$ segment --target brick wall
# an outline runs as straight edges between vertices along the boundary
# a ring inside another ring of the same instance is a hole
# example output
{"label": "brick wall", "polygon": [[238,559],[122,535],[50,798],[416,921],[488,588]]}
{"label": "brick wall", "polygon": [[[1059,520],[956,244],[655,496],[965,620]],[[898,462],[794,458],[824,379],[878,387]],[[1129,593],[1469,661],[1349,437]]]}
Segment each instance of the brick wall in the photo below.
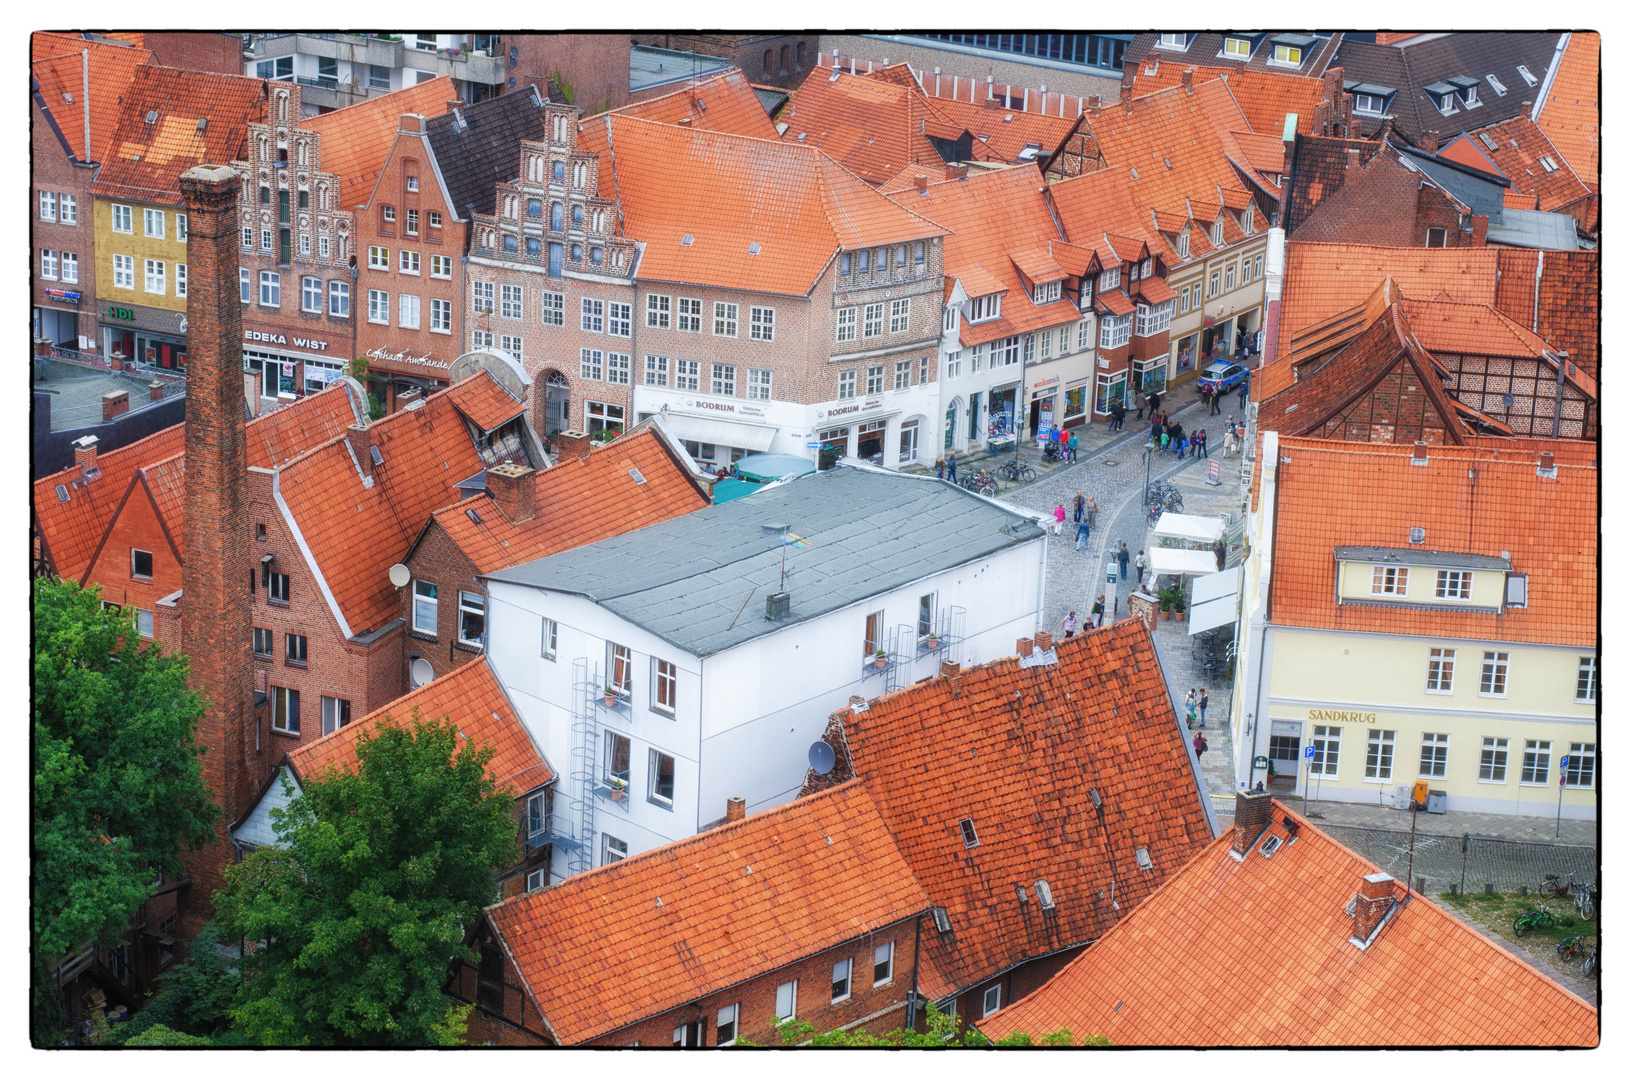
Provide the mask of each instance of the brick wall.
{"label": "brick wall", "polygon": [[[77,326],[76,334],[96,340],[95,321],[96,304],[93,200],[87,191],[94,176],[94,168],[73,164],[37,103],[31,106],[32,191],[29,210],[32,236],[32,305],[71,313]],[[41,220],[39,195],[42,190],[57,195],[56,221]],[[41,249],[58,253],[57,280],[41,278]],[[77,256],[77,282],[63,281],[59,254],[66,251]],[[66,194],[75,200],[76,224],[61,224],[61,197]],[[47,288],[77,292],[82,296],[78,304],[49,297],[44,293]],[[74,107],[61,103],[48,103],[53,109]],[[72,149],[76,157],[84,152],[83,146]]]}
{"label": "brick wall", "polygon": [[819,34],[749,35],[720,36],[689,34],[637,33],[631,35],[634,44],[664,49],[696,53],[730,60],[752,83],[794,89],[800,85],[815,63],[820,46]]}
{"label": "brick wall", "polygon": [[[431,582],[438,587],[437,625],[434,637],[412,630],[413,583],[400,591],[401,614],[407,624],[398,649],[406,666],[408,652],[420,653],[432,666],[438,678],[481,656],[481,651],[457,644],[458,618],[458,594],[460,590],[481,593],[485,590],[475,579],[476,567],[439,524],[432,522],[407,563],[414,580]],[[485,498],[476,501],[485,514],[492,505]]]}
{"label": "brick wall", "polygon": [[535,84],[547,98],[549,78],[554,75],[569,94],[569,100],[588,114],[620,107],[629,101],[630,36],[626,33],[614,34],[506,34],[503,39],[505,50],[516,49],[516,63],[507,73],[516,79],[516,87],[505,92],[516,92]]}
{"label": "brick wall", "polygon": [[1417,193],[1412,239],[1412,246],[1424,246],[1426,242],[1426,232],[1428,228],[1440,228],[1445,230],[1445,247],[1484,247],[1483,236],[1470,231],[1463,232],[1461,226],[1461,211],[1447,195],[1435,188],[1420,186]]}
{"label": "brick wall", "polygon": [[242,75],[244,65],[242,57],[243,39],[237,35],[222,33],[194,32],[169,32],[165,33],[143,32],[141,45],[153,53],[153,63],[168,67],[223,74]]}
{"label": "brick wall", "polygon": [[[183,572],[181,563],[166,537],[146,489],[137,477],[135,487],[115,494],[114,499],[123,499],[123,506],[111,524],[93,563],[87,567],[86,581],[101,584],[103,601],[152,612],[156,611],[156,601],[182,587]],[[148,551],[152,559],[152,575],[146,578],[137,577],[133,571],[132,550]]]}

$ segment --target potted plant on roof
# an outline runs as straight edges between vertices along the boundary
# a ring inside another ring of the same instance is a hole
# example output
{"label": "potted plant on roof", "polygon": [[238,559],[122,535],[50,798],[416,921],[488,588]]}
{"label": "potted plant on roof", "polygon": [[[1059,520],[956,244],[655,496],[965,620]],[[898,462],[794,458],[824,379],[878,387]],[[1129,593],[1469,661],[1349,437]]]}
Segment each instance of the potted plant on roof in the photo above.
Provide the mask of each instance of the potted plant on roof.
{"label": "potted plant on roof", "polygon": [[609,708],[613,707],[617,704],[618,696],[616,692],[612,686],[608,685],[604,687],[604,705]]}
{"label": "potted plant on roof", "polygon": [[1181,587],[1174,587],[1173,609],[1176,620],[1181,622],[1184,621],[1184,615],[1187,604]]}
{"label": "potted plant on roof", "polygon": [[1173,590],[1170,586],[1159,591],[1160,610],[1160,616],[1163,621],[1171,620],[1171,615],[1173,603]]}
{"label": "potted plant on roof", "polygon": [[626,796],[626,792],[627,782],[621,778],[613,777],[610,781],[610,797],[612,801],[623,801]]}
{"label": "potted plant on roof", "polygon": [[878,649],[874,655],[874,659],[875,669],[882,670],[886,667],[887,661],[887,655],[886,651],[882,649]]}

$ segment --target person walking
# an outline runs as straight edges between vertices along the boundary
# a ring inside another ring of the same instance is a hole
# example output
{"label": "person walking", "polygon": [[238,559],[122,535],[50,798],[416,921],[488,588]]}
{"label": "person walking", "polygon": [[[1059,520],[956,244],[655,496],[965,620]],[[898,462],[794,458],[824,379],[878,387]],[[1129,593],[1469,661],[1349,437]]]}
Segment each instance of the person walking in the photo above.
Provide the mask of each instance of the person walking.
{"label": "person walking", "polygon": [[1205,429],[1201,429],[1199,433],[1200,439],[1200,452],[1201,456],[1208,458],[1210,457],[1207,433]]}
{"label": "person walking", "polygon": [[1055,523],[1053,531],[1055,535],[1061,535],[1063,526],[1066,516],[1066,512],[1063,503],[1058,503],[1054,512]]}
{"label": "person walking", "polygon": [[1100,593],[1091,610],[1091,622],[1094,627],[1098,627],[1103,625],[1105,609],[1104,595]]}
{"label": "person walking", "polygon": [[944,479],[945,465],[945,460],[943,456],[937,456],[935,463],[935,473],[937,479]]}
{"label": "person walking", "polygon": [[1203,732],[1197,731],[1192,742],[1197,759],[1207,750],[1208,745]]}
{"label": "person walking", "polygon": [[1185,457],[1189,449],[1189,439],[1187,435],[1180,438],[1177,445],[1178,455],[1181,459]]}
{"label": "person walking", "polygon": [[1079,443],[1078,436],[1075,432],[1071,432],[1069,439],[1069,460],[1074,463],[1078,460],[1078,449]]}
{"label": "person walking", "polygon": [[1195,690],[1191,688],[1186,696],[1184,704],[1187,718],[1187,726],[1192,729],[1195,727],[1195,723],[1196,707],[1197,703]]}
{"label": "person walking", "polygon": [[1210,396],[1210,410],[1209,415],[1217,415],[1221,413],[1220,404],[1222,393],[1221,391],[1214,391]]}
{"label": "person walking", "polygon": [[1164,430],[1159,434],[1159,442],[1161,451],[1165,452],[1168,448],[1170,435]]}
{"label": "person walking", "polygon": [[957,483],[957,463],[954,455],[947,455],[947,479],[954,483]]}
{"label": "person walking", "polygon": [[1091,527],[1088,521],[1084,517],[1077,520],[1075,549],[1079,550],[1083,550],[1088,546],[1088,542],[1090,538]]}
{"label": "person walking", "polygon": [[1137,420],[1142,421],[1144,418],[1145,411],[1148,406],[1148,395],[1140,394],[1138,397]]}
{"label": "person walking", "polygon": [[1249,395],[1250,379],[1249,373],[1242,381],[1239,392],[1239,406],[1243,411],[1246,407]]}
{"label": "person walking", "polygon": [[1078,623],[1077,614],[1072,609],[1062,621],[1061,626],[1064,632],[1064,637],[1068,639],[1072,637],[1076,631]]}
{"label": "person walking", "polygon": [[1159,392],[1149,394],[1149,400],[1151,411],[1159,409],[1161,400],[1161,396]]}
{"label": "person walking", "polygon": [[1091,528],[1096,526],[1096,518],[1099,509],[1095,497],[1090,496],[1087,501],[1086,514],[1086,518]]}
{"label": "person walking", "polygon": [[1130,555],[1126,542],[1122,541],[1116,556],[1119,567],[1119,576],[1121,580],[1126,581],[1128,574],[1128,570]]}
{"label": "person walking", "polygon": [[1216,558],[1218,571],[1222,571],[1225,567],[1226,557],[1226,549],[1223,541],[1221,538],[1214,543],[1213,552]]}
{"label": "person walking", "polygon": [[1200,724],[1199,726],[1204,730],[1206,722],[1206,711],[1208,703],[1208,696],[1207,689],[1203,687],[1200,692],[1197,702]]}
{"label": "person walking", "polygon": [[1148,562],[1143,549],[1139,549],[1135,561],[1135,568],[1137,572],[1139,586],[1142,587],[1147,572]]}
{"label": "person walking", "polygon": [[1073,520],[1078,523],[1082,521],[1086,512],[1086,500],[1081,491],[1078,491],[1075,496],[1074,501]]}

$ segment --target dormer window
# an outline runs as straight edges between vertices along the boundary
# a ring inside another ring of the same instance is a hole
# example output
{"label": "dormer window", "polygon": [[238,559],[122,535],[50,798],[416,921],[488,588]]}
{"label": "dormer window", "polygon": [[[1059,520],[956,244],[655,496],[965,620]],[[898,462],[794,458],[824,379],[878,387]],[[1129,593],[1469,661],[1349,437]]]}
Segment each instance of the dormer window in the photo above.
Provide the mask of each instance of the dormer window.
{"label": "dormer window", "polygon": [[1159,33],[1158,47],[1166,49],[1175,49],[1181,51],[1187,50],[1190,40],[1190,34],[1181,32],[1179,33]]}
{"label": "dormer window", "polygon": [[1105,292],[1117,288],[1120,283],[1120,266],[1104,269],[1100,274],[1097,292]]}
{"label": "dormer window", "polygon": [[1254,224],[1255,206],[1248,206],[1245,210],[1242,217],[1242,227],[1244,232],[1251,234],[1254,228]]}
{"label": "dormer window", "polygon": [[1180,260],[1185,260],[1189,258],[1189,232],[1187,228],[1178,236],[1176,250]]}
{"label": "dormer window", "polygon": [[1273,59],[1275,63],[1290,66],[1300,66],[1303,51],[1299,48],[1283,45],[1276,45],[1274,48]]}
{"label": "dormer window", "polygon": [[1408,567],[1372,566],[1371,595],[1404,596],[1408,590]]}
{"label": "dormer window", "polygon": [[1224,222],[1221,212],[1219,216],[1215,221],[1212,230],[1212,243],[1216,246],[1222,247],[1224,243]]}
{"label": "dormer window", "polygon": [[1141,264],[1138,275],[1139,279],[1147,279],[1151,276],[1153,260],[1147,257]]}
{"label": "dormer window", "polygon": [[1380,95],[1364,93],[1354,93],[1354,112],[1370,115],[1382,115],[1385,107],[1385,98]]}
{"label": "dormer window", "polygon": [[973,298],[970,304],[969,322],[973,324],[991,320],[1000,317],[1001,311],[1001,293]]}
{"label": "dormer window", "polygon": [[1447,81],[1453,86],[1463,106],[1470,109],[1481,105],[1477,93],[1480,82],[1476,79],[1466,76],[1451,76]]}
{"label": "dormer window", "polygon": [[1253,50],[1253,44],[1251,38],[1237,37],[1225,37],[1223,45],[1223,56],[1228,59],[1243,61],[1248,60]]}
{"label": "dormer window", "polygon": [[1033,291],[1033,300],[1035,304],[1040,305],[1054,302],[1060,299],[1062,294],[1062,281],[1053,281],[1036,285]]}

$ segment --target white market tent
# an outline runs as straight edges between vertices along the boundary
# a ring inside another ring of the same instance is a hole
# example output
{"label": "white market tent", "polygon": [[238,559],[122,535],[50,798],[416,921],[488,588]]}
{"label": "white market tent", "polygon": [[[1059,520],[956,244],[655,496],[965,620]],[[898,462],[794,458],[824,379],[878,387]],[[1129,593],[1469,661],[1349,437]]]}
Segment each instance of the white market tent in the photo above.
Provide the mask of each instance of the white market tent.
{"label": "white market tent", "polygon": [[1189,634],[1192,635],[1234,622],[1237,616],[1242,568],[1238,566],[1220,572],[1197,578],[1192,585],[1191,604],[1189,616]]}
{"label": "white market tent", "polygon": [[1168,512],[1162,514],[1153,531],[1156,538],[1172,538],[1211,544],[1221,538],[1226,524],[1224,518],[1189,515]]}
{"label": "white market tent", "polygon": [[1214,574],[1217,570],[1217,558],[1211,550],[1194,550],[1156,547],[1150,551],[1150,569],[1156,574],[1196,576]]}

